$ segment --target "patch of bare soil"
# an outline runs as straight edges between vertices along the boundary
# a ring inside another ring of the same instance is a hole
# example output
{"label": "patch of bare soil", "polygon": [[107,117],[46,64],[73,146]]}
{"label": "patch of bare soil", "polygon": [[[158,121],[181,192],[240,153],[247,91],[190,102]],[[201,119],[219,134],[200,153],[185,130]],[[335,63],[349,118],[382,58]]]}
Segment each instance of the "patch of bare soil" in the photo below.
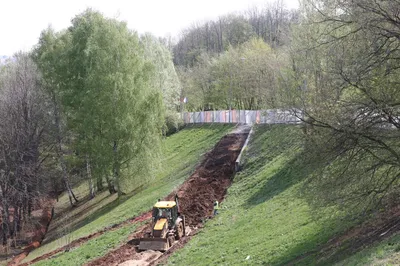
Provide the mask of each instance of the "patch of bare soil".
{"label": "patch of bare soil", "polygon": [[121,266],[145,266],[149,264],[149,261],[152,261],[156,259],[162,255],[162,253],[158,251],[154,251],[150,250],[149,251],[138,253],[136,253],[135,259],[126,261],[118,265]]}
{"label": "patch of bare soil", "polygon": [[[173,200],[176,193],[179,198],[179,204],[180,212],[186,217],[186,224],[190,226],[192,231],[190,235],[184,237],[177,242],[167,251],[161,255],[152,251],[138,252],[135,246],[129,242],[114,250],[102,257],[87,264],[91,266],[98,265],[118,265],[129,261],[130,265],[155,265],[160,262],[165,260],[175,251],[183,247],[202,226],[203,222],[212,215],[214,200],[223,201],[225,195],[229,186],[231,185],[233,176],[235,172],[235,161],[239,154],[248,134],[229,134],[222,138],[210,152],[206,154],[205,158],[190,177],[178,190],[173,192],[164,199],[169,200]],[[145,232],[150,231],[150,224],[149,224],[130,237],[132,239],[137,239],[143,236]]]}

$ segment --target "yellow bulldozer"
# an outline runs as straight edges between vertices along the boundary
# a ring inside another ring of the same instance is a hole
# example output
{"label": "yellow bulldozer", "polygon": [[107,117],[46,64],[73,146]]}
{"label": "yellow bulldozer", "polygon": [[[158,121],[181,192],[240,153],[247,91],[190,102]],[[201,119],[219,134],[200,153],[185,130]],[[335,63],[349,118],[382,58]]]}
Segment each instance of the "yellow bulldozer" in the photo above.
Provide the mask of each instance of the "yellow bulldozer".
{"label": "yellow bulldozer", "polygon": [[138,250],[150,250],[165,251],[169,249],[173,244],[175,240],[179,240],[181,238],[185,235],[185,217],[180,214],[178,210],[178,200],[176,196],[175,201],[159,201],[155,204],[153,208],[152,223],[151,232],[147,232],[144,237],[139,240]]}

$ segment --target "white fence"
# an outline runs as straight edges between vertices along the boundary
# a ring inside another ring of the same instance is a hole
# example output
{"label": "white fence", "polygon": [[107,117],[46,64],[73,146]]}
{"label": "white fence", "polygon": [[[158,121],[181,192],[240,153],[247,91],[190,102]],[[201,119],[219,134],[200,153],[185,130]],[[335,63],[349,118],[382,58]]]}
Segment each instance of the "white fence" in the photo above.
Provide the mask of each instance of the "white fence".
{"label": "white fence", "polygon": [[301,119],[299,117],[302,113],[298,110],[291,110],[273,109],[268,110],[224,110],[212,111],[194,112],[190,112],[184,113],[183,118],[185,124],[206,123],[224,123],[257,124],[296,124],[301,123]]}

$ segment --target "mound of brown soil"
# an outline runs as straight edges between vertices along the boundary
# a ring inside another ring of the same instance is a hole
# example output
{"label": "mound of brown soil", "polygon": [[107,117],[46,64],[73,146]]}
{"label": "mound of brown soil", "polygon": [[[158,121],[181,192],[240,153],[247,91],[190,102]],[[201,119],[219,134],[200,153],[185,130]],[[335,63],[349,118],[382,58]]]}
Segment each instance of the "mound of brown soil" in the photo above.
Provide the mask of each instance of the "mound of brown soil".
{"label": "mound of brown soil", "polygon": [[231,184],[235,169],[235,162],[245,141],[247,134],[230,134],[221,139],[212,151],[207,154],[203,162],[197,169],[193,175],[181,186],[177,193],[179,199],[180,211],[186,218],[187,225],[196,226],[200,224],[204,219],[212,214],[214,200],[222,201],[223,200],[228,188]]}

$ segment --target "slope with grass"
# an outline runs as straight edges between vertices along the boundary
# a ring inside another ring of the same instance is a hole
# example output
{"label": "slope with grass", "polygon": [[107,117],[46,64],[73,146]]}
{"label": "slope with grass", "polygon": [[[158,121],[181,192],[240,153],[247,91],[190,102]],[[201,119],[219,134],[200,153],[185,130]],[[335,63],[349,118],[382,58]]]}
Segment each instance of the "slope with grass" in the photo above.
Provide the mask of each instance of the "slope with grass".
{"label": "slope with grass", "polygon": [[[395,233],[400,230],[400,207],[389,216],[378,220],[379,214],[369,221],[362,223],[358,220],[349,218],[350,211],[333,206],[321,208],[313,204],[311,192],[305,185],[321,166],[309,160],[303,149],[303,138],[300,126],[286,125],[257,126],[255,133],[246,152],[243,170],[235,176],[234,182],[221,206],[220,214],[207,222],[203,228],[180,249],[165,258],[170,265],[366,265],[399,265],[400,237]],[[150,209],[156,199],[165,196],[179,186],[194,169],[202,154],[232,128],[221,126],[206,126],[187,129],[166,139],[164,168],[160,170],[153,184],[124,197],[118,201],[110,196],[103,196],[91,203],[87,202],[79,206],[80,210],[73,210],[74,218],[80,220],[66,237],[51,242],[30,255],[31,259],[57,246],[62,239],[72,239],[92,233],[126,220]],[[127,223],[120,227],[118,226],[66,253],[60,253],[51,259],[39,262],[40,265],[81,265],[106,254],[112,249],[118,247],[127,240],[127,236],[136,230],[141,223]],[[134,252],[131,246],[126,252]],[[60,204],[68,199],[64,198]]]}
{"label": "slope with grass", "polygon": [[[50,232],[49,240],[45,241],[44,245],[30,253],[24,261],[28,262],[40,256],[63,246],[72,241],[120,223],[137,216],[150,209],[156,200],[165,196],[175,189],[189,176],[204,153],[210,149],[221,137],[231,130],[233,126],[223,125],[214,125],[199,127],[189,127],[165,139],[163,147],[163,158],[162,166],[150,186],[117,199],[115,195],[108,195],[104,192],[100,194],[93,200],[81,204],[78,208],[71,210],[67,204],[66,194],[62,196],[56,207],[57,216],[53,222],[52,232]],[[41,265],[70,265],[70,256],[75,256],[80,258],[77,265],[81,264],[101,255],[98,251],[102,250],[105,252],[119,244],[123,240],[122,235],[117,241],[110,244],[109,235],[114,234],[118,235],[121,231],[127,230],[126,226],[121,229],[107,231],[98,238],[89,241],[82,246],[67,253],[60,254],[54,259],[41,262]],[[88,194],[84,184],[77,188],[82,198]],[[92,250],[92,254],[97,256],[85,255],[83,259],[80,254],[86,254],[86,250],[82,253],[80,248]]]}
{"label": "slope with grass", "polygon": [[[302,186],[314,169],[312,164],[305,164],[303,158],[301,129],[296,126],[273,125],[257,127],[246,155],[247,159],[244,165],[243,171],[237,174],[219,213],[212,221],[206,223],[205,228],[182,249],[169,258],[168,265],[267,265],[296,264],[298,258],[325,242],[333,235],[348,227],[351,223],[342,218],[344,214],[333,207],[317,210],[311,207],[302,193]],[[302,260],[299,264],[308,265],[313,264],[316,259],[312,256],[308,256],[306,260]]]}
{"label": "slope with grass", "polygon": [[400,265],[400,235],[395,235],[379,243],[365,249],[347,258],[342,261],[335,263],[336,266],[352,265],[356,266],[357,265],[361,266],[364,265],[384,265],[388,266],[395,265]]}

